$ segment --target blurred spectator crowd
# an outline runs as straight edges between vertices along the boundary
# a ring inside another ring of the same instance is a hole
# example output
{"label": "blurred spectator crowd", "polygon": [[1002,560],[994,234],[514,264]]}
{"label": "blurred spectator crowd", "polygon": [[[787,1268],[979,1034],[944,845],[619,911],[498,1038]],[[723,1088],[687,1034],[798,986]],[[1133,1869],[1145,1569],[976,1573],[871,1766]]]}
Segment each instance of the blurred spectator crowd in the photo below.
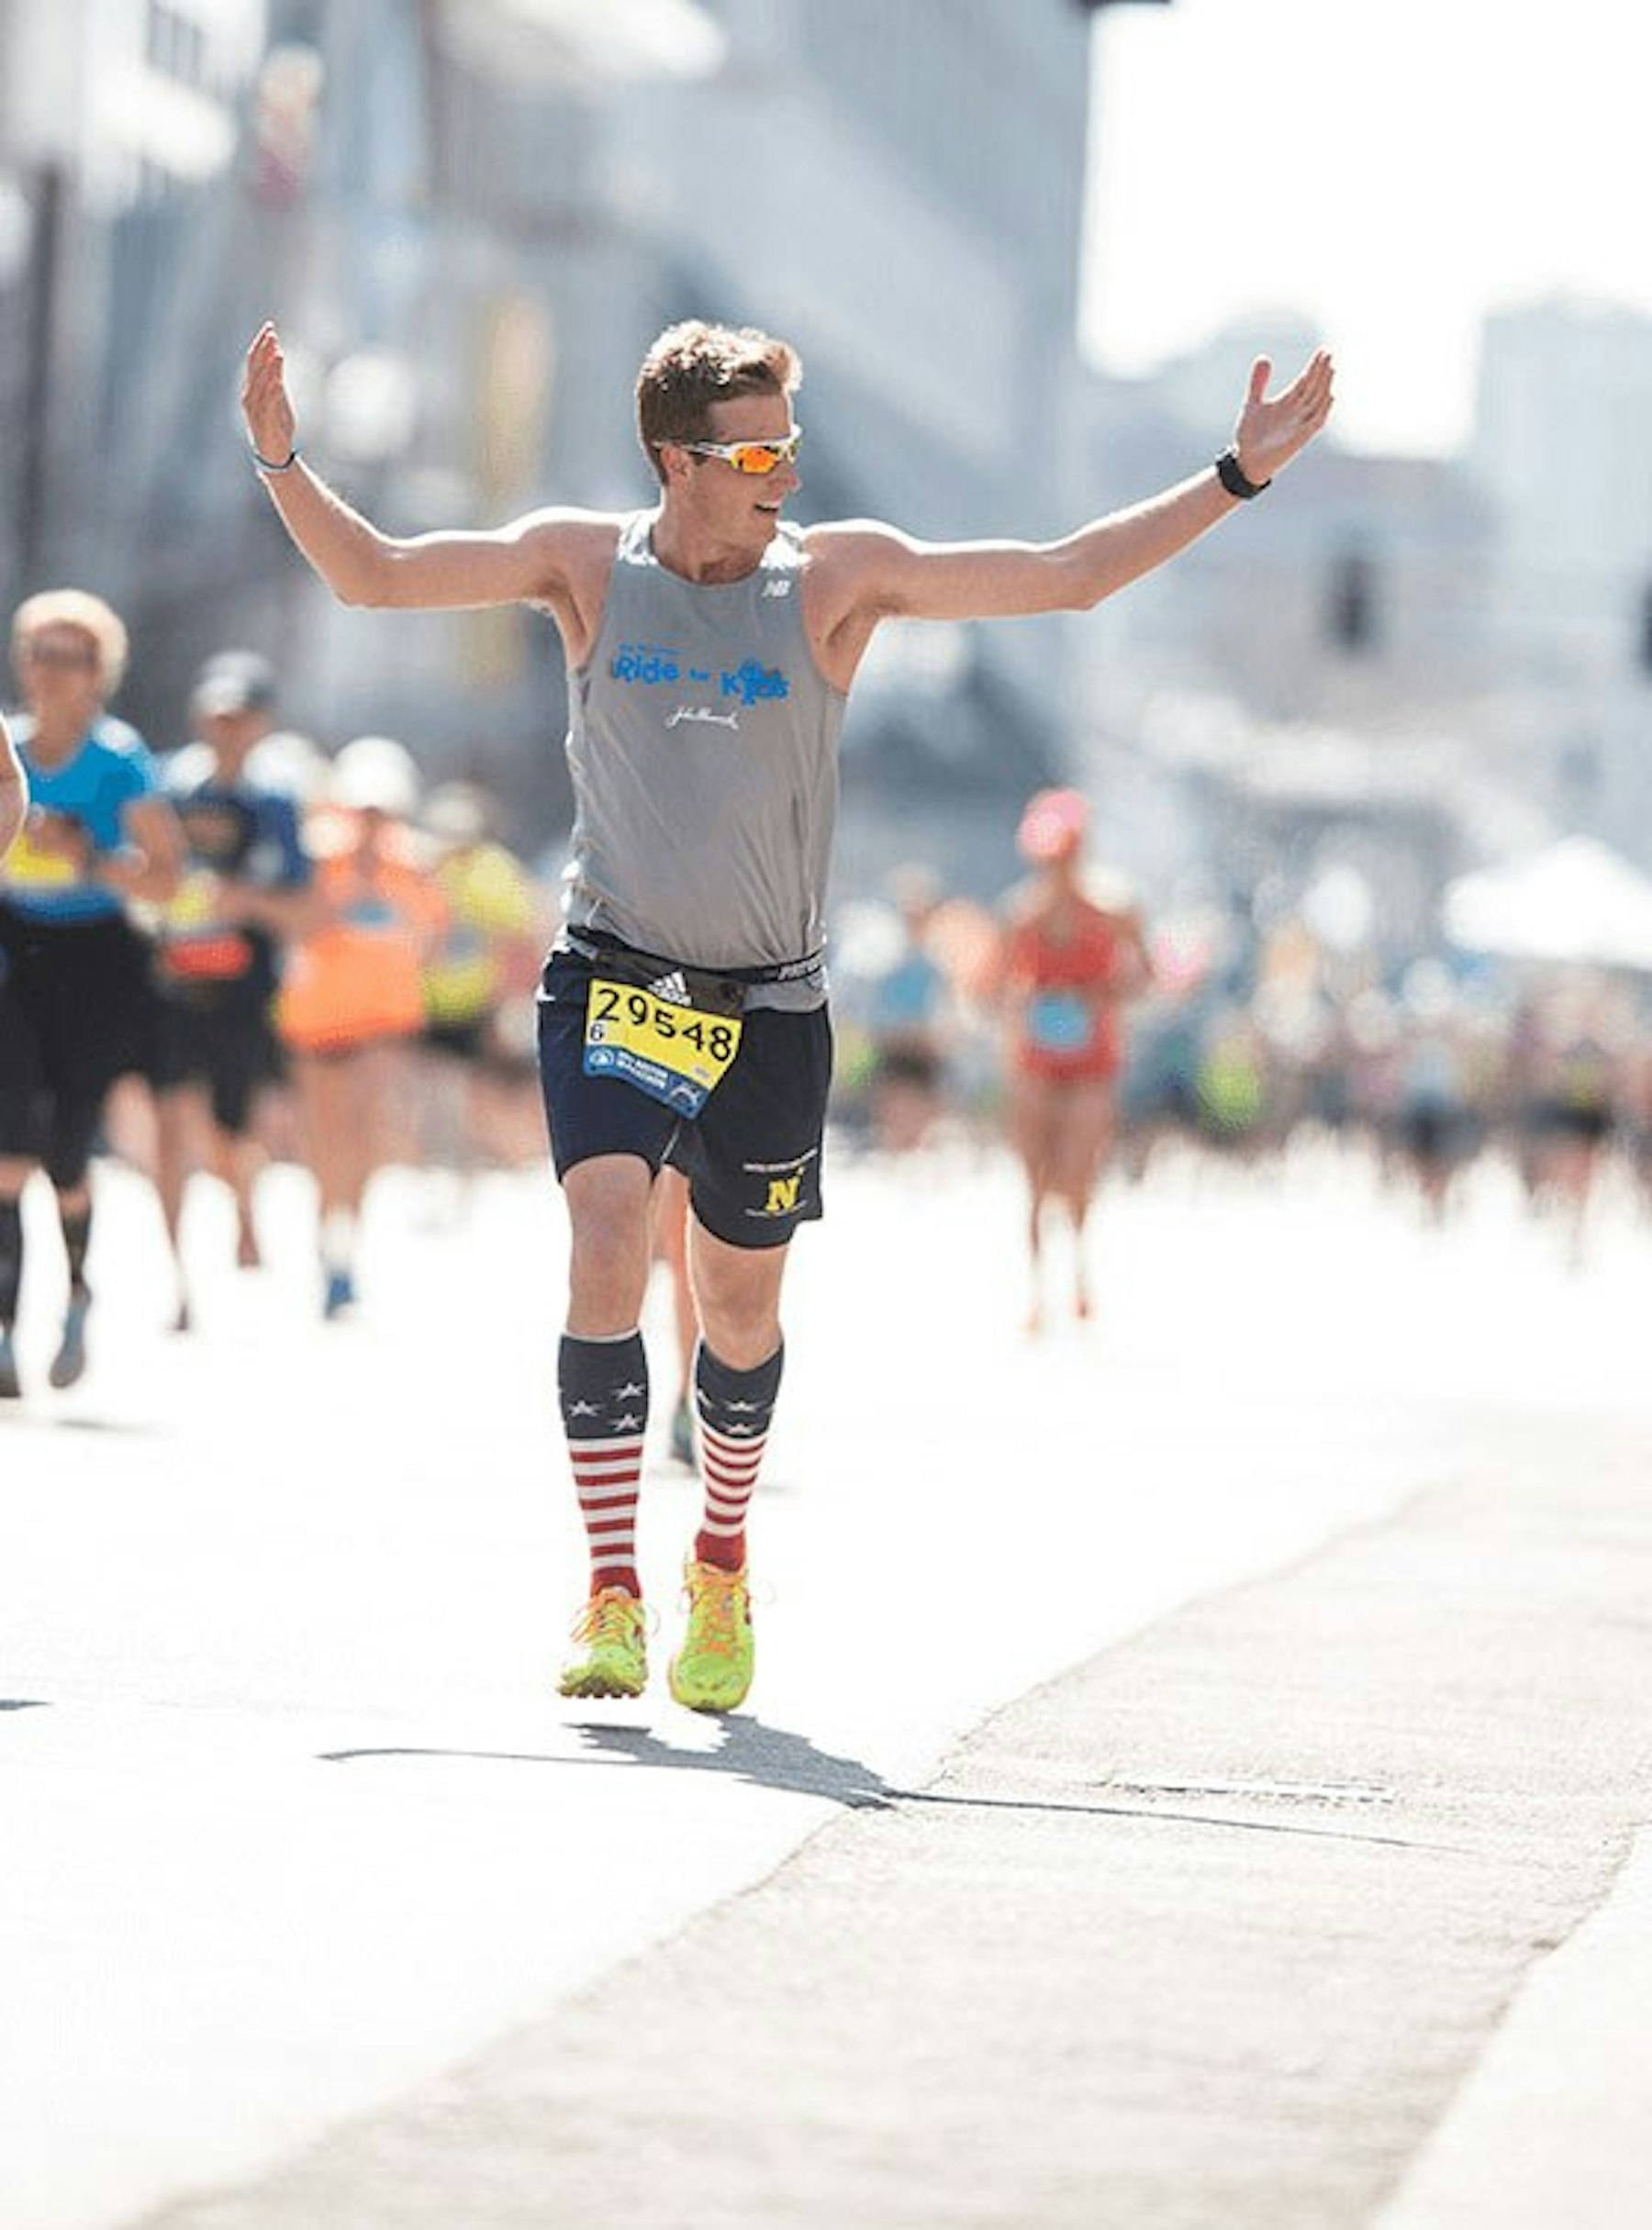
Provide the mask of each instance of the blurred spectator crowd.
{"label": "blurred spectator crowd", "polygon": [[[1628,1177],[1642,1206],[1652,1213],[1652,977],[1589,964],[1483,960],[1448,948],[1386,971],[1375,954],[1330,948],[1301,920],[1287,920],[1258,937],[1248,920],[1203,912],[1148,925],[1153,981],[1131,1009],[1117,1102],[1117,1165],[1138,1178],[1168,1149],[1260,1170],[1279,1165],[1308,1137],[1363,1154],[1432,1218],[1447,1219],[1469,1171],[1494,1157],[1514,1171],[1534,1210],[1557,1212],[1577,1235],[1604,1170]],[[910,870],[887,898],[848,908],[836,941],[835,1001],[840,1043],[839,1121],[849,1138],[898,1150],[914,1142],[910,1109],[887,1122],[889,989],[926,980],[930,1095],[918,1134],[986,1141],[999,1134],[1004,1116],[1003,1017],[992,986],[993,914],[925,887],[926,926],[913,944]]]}

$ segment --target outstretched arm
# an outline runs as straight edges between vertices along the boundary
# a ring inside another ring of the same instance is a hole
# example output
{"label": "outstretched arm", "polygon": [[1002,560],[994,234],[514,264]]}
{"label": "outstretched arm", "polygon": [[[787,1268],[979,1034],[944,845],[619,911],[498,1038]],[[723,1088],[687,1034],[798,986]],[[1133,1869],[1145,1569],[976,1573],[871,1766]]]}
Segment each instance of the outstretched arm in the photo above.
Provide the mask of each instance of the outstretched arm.
{"label": "outstretched arm", "polygon": [[543,511],[492,532],[453,531],[403,538],[386,535],[353,509],[309,468],[298,452],[296,415],[288,391],[280,338],[268,322],[254,338],[247,354],[241,405],[255,465],[291,539],[320,577],[344,603],[410,608],[461,608],[522,601],[545,603],[565,622],[575,621],[581,553],[601,528],[593,515]]}
{"label": "outstretched arm", "polygon": [[[942,545],[922,543],[887,528],[867,526],[815,531],[809,540],[822,560],[820,641],[828,658],[834,634],[849,645],[886,617],[962,620],[1088,608],[1173,557],[1236,508],[1243,498],[1229,492],[1213,466],[1144,502],[1093,521],[1059,541],[1044,543],[990,541]],[[1271,362],[1257,358],[1235,426],[1233,444],[1241,474],[1255,485],[1268,482],[1305,448],[1324,425],[1333,402],[1333,360],[1322,349],[1278,396],[1267,395]]]}

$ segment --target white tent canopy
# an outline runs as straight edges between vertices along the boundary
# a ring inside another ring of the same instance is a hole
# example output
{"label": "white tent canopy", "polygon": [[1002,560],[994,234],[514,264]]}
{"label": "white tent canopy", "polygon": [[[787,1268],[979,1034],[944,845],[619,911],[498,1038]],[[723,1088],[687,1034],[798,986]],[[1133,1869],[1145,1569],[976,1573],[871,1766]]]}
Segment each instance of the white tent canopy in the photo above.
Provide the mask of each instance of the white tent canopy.
{"label": "white tent canopy", "polygon": [[1613,966],[1652,972],[1652,881],[1608,847],[1590,838],[1570,837],[1535,856],[1463,876],[1448,886],[1444,900],[1444,924],[1450,941],[1465,950],[1530,960]]}

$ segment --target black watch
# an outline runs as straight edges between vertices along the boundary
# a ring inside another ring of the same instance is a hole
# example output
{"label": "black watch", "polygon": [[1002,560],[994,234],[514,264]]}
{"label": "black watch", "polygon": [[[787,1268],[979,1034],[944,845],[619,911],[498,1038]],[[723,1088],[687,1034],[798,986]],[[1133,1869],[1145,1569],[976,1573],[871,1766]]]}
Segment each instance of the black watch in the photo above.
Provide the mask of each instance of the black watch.
{"label": "black watch", "polygon": [[1223,487],[1235,497],[1247,500],[1256,496],[1271,485],[1271,479],[1255,483],[1245,475],[1240,463],[1236,446],[1229,445],[1214,460],[1216,473]]}

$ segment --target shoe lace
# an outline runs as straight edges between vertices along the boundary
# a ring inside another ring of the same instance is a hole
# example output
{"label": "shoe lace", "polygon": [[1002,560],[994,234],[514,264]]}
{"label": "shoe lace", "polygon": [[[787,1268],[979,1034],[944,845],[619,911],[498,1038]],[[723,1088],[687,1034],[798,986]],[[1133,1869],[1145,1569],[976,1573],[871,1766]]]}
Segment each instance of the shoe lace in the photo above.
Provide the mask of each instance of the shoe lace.
{"label": "shoe lace", "polygon": [[694,1621],[694,1641],[696,1648],[713,1655],[732,1656],[737,1648],[737,1614],[743,1594],[742,1575],[703,1566],[686,1591]]}
{"label": "shoe lace", "polygon": [[589,1599],[575,1622],[572,1636],[576,1642],[595,1646],[628,1644],[632,1640],[641,1608],[634,1598],[617,1589]]}

